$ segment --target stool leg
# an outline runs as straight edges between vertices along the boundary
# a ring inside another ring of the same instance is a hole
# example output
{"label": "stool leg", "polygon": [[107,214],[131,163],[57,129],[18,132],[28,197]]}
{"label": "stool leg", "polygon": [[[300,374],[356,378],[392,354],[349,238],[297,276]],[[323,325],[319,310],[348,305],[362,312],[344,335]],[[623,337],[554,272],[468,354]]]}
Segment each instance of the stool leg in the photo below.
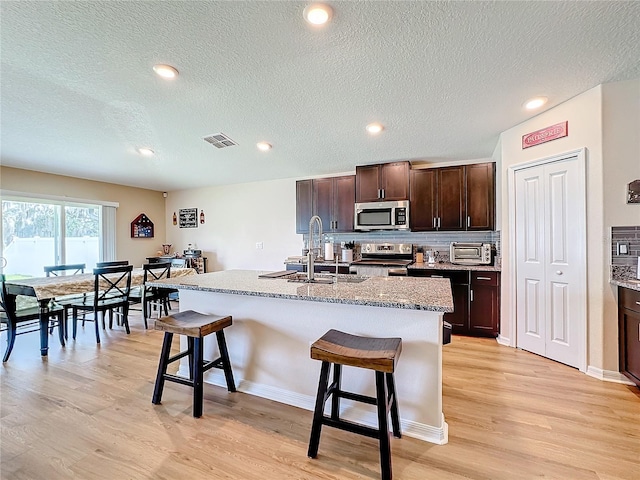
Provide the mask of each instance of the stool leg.
{"label": "stool leg", "polygon": [[402,438],[401,434],[397,401],[397,395],[395,390],[395,386],[394,377],[392,373],[386,373],[386,377],[389,401],[391,402],[391,417],[392,423],[393,433],[396,438]]}
{"label": "stool leg", "polygon": [[[332,396],[331,417],[332,419],[337,420],[339,419],[340,407],[340,397],[335,392]],[[335,363],[333,371],[333,382],[338,390],[342,389],[341,388],[341,369],[342,365]]]}
{"label": "stool leg", "polygon": [[152,400],[152,404],[160,404],[165,380],[165,376],[168,364],[173,336],[173,333],[165,332],[163,343],[161,351],[157,375]]}
{"label": "stool leg", "polygon": [[380,462],[381,466],[381,476],[382,480],[392,480],[390,443],[387,418],[387,395],[385,385],[385,376],[384,372],[376,371],[376,393],[379,435]]}
{"label": "stool leg", "polygon": [[223,369],[225,376],[228,389],[229,392],[235,392],[236,390],[235,384],[233,376],[232,370],[225,338],[223,330],[219,330],[221,331],[216,332],[216,336],[219,349],[222,360]]}
{"label": "stool leg", "polygon": [[187,337],[188,351],[189,372],[189,376],[190,380],[194,380],[194,338],[192,337]]}
{"label": "stool leg", "polygon": [[323,360],[322,364],[316,400],[313,420],[308,451],[308,458],[316,458],[318,450],[322,424],[324,413],[324,399],[327,389],[330,363]]}
{"label": "stool leg", "polygon": [[194,384],[193,401],[193,416],[197,418],[202,417],[203,403],[203,337],[198,337],[193,339],[193,380]]}

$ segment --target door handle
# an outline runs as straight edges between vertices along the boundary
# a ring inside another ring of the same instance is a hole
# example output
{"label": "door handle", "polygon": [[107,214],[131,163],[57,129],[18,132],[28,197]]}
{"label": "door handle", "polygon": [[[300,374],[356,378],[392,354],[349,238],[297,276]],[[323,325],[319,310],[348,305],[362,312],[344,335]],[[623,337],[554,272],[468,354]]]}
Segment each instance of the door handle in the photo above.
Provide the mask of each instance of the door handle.
{"label": "door handle", "polygon": [[557,275],[562,275],[563,273],[563,272],[559,270],[557,271],[556,272]]}
{"label": "door handle", "polygon": [[436,228],[437,224],[436,226],[436,221],[437,221],[436,217],[433,217],[433,228]]}
{"label": "door handle", "polygon": [[468,229],[471,225],[471,220],[470,216],[467,216],[467,227]]}
{"label": "door handle", "polygon": [[385,190],[383,189],[381,189],[381,198],[384,199],[385,197]]}
{"label": "door handle", "polygon": [[489,277],[481,277],[479,276],[475,278],[478,280],[488,280],[488,281],[492,279]]}
{"label": "door handle", "polygon": [[431,278],[445,278],[441,275],[431,275]]}
{"label": "door handle", "polygon": [[437,227],[440,228],[441,226],[441,219],[442,218],[438,217],[438,222]]}
{"label": "door handle", "polygon": [[472,290],[470,290],[470,301],[473,302],[474,300],[474,291]]}

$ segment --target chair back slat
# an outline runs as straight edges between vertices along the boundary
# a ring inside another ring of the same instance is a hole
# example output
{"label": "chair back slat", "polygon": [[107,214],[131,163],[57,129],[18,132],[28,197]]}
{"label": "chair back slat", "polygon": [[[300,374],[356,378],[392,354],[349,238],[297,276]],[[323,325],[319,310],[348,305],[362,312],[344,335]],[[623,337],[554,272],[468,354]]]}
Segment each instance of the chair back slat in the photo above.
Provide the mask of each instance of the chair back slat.
{"label": "chair back slat", "polygon": [[[84,273],[85,267],[86,269],[86,264],[82,263],[80,264],[70,264],[62,265],[44,266],[44,272],[47,277],[54,276],[60,276],[61,274],[68,275],[75,275]],[[70,271],[72,273],[66,273]]]}
{"label": "chair back slat", "polygon": [[133,266],[131,265],[113,267],[95,268],[93,271],[95,277],[94,282],[94,304],[106,299],[113,301],[119,299],[124,302],[128,301],[131,283],[131,278]]}
{"label": "chair back slat", "polygon": [[122,261],[113,261],[97,262],[96,264],[96,268],[114,267],[119,266],[125,266],[129,265],[129,261],[128,260],[124,260]]}

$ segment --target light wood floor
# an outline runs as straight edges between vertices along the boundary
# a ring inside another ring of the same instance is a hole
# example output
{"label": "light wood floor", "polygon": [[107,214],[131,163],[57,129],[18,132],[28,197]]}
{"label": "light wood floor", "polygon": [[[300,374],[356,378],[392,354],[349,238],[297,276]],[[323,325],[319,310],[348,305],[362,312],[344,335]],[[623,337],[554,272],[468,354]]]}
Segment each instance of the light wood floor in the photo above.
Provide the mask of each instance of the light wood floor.
{"label": "light wood floor", "polygon": [[[0,368],[1,422],[0,478],[4,480],[33,479],[241,479],[379,479],[377,444],[370,439],[327,428],[323,431],[318,459],[306,458],[311,412],[240,393],[230,394],[224,389],[206,384],[203,418],[191,418],[191,391],[186,387],[168,382],[161,407],[150,403],[162,334],[144,330],[134,317],[130,337],[118,328],[104,333],[102,346],[96,346],[91,323],[63,350],[53,335],[48,359],[40,360],[37,333],[19,336],[11,360]],[[595,380],[573,369],[531,354],[498,345],[492,340],[455,337],[444,353],[444,413],[449,426],[449,444],[440,447],[407,437],[392,440],[394,479],[612,479],[637,479],[640,471],[640,393],[636,388]],[[5,339],[2,335],[0,347],[4,352]]]}

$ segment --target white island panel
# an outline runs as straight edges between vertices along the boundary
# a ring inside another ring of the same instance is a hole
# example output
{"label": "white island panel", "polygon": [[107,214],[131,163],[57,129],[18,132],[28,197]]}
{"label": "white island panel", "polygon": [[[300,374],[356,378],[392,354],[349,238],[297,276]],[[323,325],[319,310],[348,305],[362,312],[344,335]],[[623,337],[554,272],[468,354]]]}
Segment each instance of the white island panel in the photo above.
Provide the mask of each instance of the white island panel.
{"label": "white island panel", "polygon": [[[403,434],[438,444],[447,443],[447,428],[442,412],[442,312],[418,309],[396,308],[261,296],[187,289],[180,289],[180,309],[233,316],[233,325],[225,330],[231,361],[238,390],[313,411],[321,362],[310,359],[310,345],[327,331],[332,328],[359,335],[403,338],[403,348],[395,373]],[[374,372],[345,366],[343,370],[343,389],[374,396]],[[371,425],[377,424],[374,408],[342,399],[341,404],[344,417]],[[205,358],[217,359],[218,353],[214,335],[205,338]],[[204,380],[225,387],[224,375],[218,370],[210,370]],[[187,365],[183,362],[180,373],[187,375]],[[265,282],[286,282],[283,280],[261,280]],[[309,412],[308,419],[311,426],[312,416]],[[265,283],[272,289],[274,283]],[[187,345],[183,338],[183,349]]]}

